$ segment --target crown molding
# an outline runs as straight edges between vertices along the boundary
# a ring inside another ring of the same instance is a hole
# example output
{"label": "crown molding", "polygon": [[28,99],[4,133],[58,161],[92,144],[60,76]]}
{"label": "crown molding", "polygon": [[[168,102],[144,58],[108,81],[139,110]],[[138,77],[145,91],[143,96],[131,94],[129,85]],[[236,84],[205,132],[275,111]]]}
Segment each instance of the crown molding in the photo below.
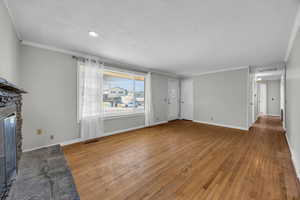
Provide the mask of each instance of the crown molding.
{"label": "crown molding", "polygon": [[23,45],[34,47],[42,49],[49,50],[54,52],[61,53],[73,56],[86,57],[94,59],[100,59],[99,57],[82,53],[74,51],[67,50],[63,49],[48,45],[46,45],[38,43],[25,40],[22,40],[21,43]]}
{"label": "crown molding", "polygon": [[74,56],[89,58],[99,60],[105,64],[109,66],[126,69],[127,70],[133,70],[143,72],[150,72],[159,74],[175,78],[181,77],[177,74],[166,72],[144,67],[132,65],[122,62],[116,60],[110,59],[105,58],[94,55],[92,55],[85,53],[69,50],[64,49],[53,46],[38,43],[25,40],[22,40],[21,43],[23,45],[34,47],[64,54]]}
{"label": "crown molding", "polygon": [[175,78],[187,78],[202,75],[216,73],[230,71],[232,71],[249,68],[249,66],[243,66],[231,68],[224,68],[219,70],[209,71],[206,72],[189,75],[181,74],[177,74],[168,72],[160,71],[148,68],[137,66],[135,66],[124,63],[114,60],[112,60],[93,55],[91,55],[79,52],[64,49],[48,45],[46,45],[34,42],[24,40],[20,42],[22,43],[20,44],[48,50],[73,56],[85,57],[88,58],[97,59],[102,61],[105,63],[114,64],[118,65],[114,67],[121,67],[119,68],[125,67],[125,69],[130,70],[135,70],[143,72],[150,72],[159,74]]}
{"label": "crown molding", "polygon": [[247,69],[250,67],[248,66],[241,66],[239,67],[229,68],[225,68],[217,70],[209,71],[201,73],[199,73],[191,75],[187,75],[184,77],[193,77],[203,75],[217,73],[230,71],[234,71],[243,69]]}
{"label": "crown molding", "polygon": [[289,41],[284,61],[287,62],[291,53],[295,40],[297,36],[298,31],[300,26],[300,4],[298,7],[296,16],[294,22],[293,28],[291,32]]}

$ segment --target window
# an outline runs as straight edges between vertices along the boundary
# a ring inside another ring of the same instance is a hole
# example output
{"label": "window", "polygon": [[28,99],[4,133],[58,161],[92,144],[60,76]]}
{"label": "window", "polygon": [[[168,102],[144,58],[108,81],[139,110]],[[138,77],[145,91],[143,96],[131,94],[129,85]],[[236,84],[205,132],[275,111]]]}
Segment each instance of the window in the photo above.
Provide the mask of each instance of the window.
{"label": "window", "polygon": [[134,75],[118,72],[108,71],[104,71],[103,76],[103,108],[104,114],[110,115],[134,112],[144,112],[145,98],[144,87],[144,76],[140,76]]}

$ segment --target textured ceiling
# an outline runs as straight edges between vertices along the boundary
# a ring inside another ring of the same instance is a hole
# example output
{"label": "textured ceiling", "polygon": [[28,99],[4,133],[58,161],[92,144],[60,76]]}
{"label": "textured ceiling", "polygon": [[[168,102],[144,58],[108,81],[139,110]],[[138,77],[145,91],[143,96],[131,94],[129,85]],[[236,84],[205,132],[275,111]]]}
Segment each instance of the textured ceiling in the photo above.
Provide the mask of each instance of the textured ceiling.
{"label": "textured ceiling", "polygon": [[[283,60],[285,55],[299,0],[153,0],[91,0],[87,1],[77,0],[9,0],[8,4],[14,19],[17,29],[22,40],[58,47],[63,49],[87,53],[115,60],[134,65],[181,74],[188,75],[221,69],[245,66],[251,64],[267,64]],[[99,33],[99,38],[92,38],[87,35],[90,29]]]}

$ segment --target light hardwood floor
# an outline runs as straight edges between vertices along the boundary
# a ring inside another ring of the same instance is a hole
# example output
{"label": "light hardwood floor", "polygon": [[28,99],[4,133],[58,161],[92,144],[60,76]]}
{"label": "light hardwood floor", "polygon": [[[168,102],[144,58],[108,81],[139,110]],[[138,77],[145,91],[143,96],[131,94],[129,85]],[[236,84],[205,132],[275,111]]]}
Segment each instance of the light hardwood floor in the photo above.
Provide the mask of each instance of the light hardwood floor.
{"label": "light hardwood floor", "polygon": [[300,199],[300,187],[291,161],[290,154],[286,140],[278,118],[268,118],[264,117],[259,120],[249,132],[195,123],[188,121],[174,121],[167,124],[138,130],[103,138],[96,143],[71,145],[64,148],[65,155],[69,164],[82,200],[102,200],[145,199],[160,200],[191,199],[196,200],[205,199],[238,200],[256,199],[265,200]]}

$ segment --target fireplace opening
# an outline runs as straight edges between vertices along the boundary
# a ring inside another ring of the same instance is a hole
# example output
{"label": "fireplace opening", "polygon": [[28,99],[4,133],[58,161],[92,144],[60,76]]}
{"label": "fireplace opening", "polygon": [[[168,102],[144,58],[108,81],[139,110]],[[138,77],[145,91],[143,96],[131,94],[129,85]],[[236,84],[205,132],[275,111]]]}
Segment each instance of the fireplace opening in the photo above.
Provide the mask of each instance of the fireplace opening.
{"label": "fireplace opening", "polygon": [[12,113],[5,116],[0,116],[0,198],[1,200],[5,198],[14,178],[15,178],[16,174],[17,166],[17,155],[16,132],[16,113]]}

